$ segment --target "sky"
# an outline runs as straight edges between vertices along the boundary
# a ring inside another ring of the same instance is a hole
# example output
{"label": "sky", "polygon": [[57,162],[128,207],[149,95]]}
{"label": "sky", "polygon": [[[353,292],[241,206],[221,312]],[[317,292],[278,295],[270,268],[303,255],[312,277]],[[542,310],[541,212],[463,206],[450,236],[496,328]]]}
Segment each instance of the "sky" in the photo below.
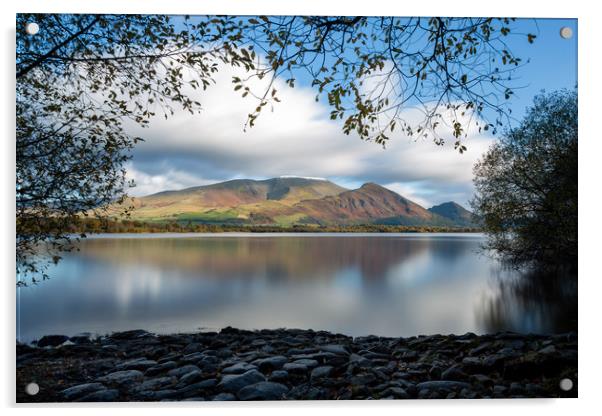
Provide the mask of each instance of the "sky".
{"label": "sky", "polygon": [[[453,200],[467,207],[473,195],[472,166],[497,138],[472,129],[465,141],[468,150],[462,154],[453,149],[453,142],[438,147],[429,139],[411,139],[398,132],[392,136],[386,148],[372,142],[361,141],[357,136],[342,134],[340,122],[329,120],[330,107],[314,100],[316,92],[301,78],[294,89],[286,87],[282,81],[275,81],[281,103],[262,112],[255,126],[244,131],[245,120],[257,103],[240,98],[240,92],[234,92],[230,77],[241,74],[230,68],[223,68],[216,77],[216,84],[205,91],[195,92],[195,98],[204,106],[200,114],[178,113],[166,120],[159,116],[152,120],[149,128],[141,129],[133,125],[128,126],[129,133],[145,138],[134,150],[132,159],[126,167],[128,177],[136,181],[136,187],[128,191],[129,195],[142,196],[166,190],[180,189],[240,178],[263,179],[281,176],[297,176],[325,178],[353,190],[366,182],[378,183],[426,207]],[[577,20],[541,19],[519,20],[517,27],[525,33],[534,33],[538,36],[532,45],[525,40],[510,45],[517,55],[529,59],[528,64],[521,68],[517,82],[521,87],[514,92],[513,113],[518,122],[535,95],[541,92],[575,87],[577,83]],[[563,39],[558,32],[565,26],[572,27],[574,36],[570,39]]]}

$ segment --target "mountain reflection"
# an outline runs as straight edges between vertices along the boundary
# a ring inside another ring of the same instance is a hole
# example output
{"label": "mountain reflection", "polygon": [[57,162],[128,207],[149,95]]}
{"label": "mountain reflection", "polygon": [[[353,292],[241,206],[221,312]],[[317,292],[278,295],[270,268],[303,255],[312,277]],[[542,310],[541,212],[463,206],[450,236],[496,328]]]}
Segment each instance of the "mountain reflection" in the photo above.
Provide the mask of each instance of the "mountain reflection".
{"label": "mountain reflection", "polygon": [[308,235],[270,236],[244,235],[187,237],[163,235],[150,238],[107,237],[83,240],[79,252],[69,253],[50,273],[51,279],[39,285],[18,289],[18,336],[25,341],[49,333],[106,332],[138,328],[164,333],[230,326],[250,329],[288,327],[322,329],[354,335],[410,336],[419,334],[481,332],[504,330],[545,332],[559,328],[557,321],[572,300],[538,297],[538,289],[525,286],[504,286],[496,282],[510,282],[513,276],[496,279],[497,263],[478,253],[482,238],[478,235],[443,234],[389,235]]}
{"label": "mountain reflection", "polygon": [[232,237],[149,239],[140,238],[122,239],[93,239],[82,242],[80,254],[90,260],[118,265],[138,264],[151,265],[166,273],[175,268],[188,272],[190,277],[199,276],[220,279],[261,276],[267,276],[270,280],[321,279],[333,275],[334,271],[349,268],[358,268],[363,279],[376,280],[384,278],[389,270],[401,263],[406,262],[429,251],[435,251],[439,260],[450,262],[460,258],[465,251],[474,248],[469,242],[461,241],[449,245],[449,238],[400,237],[381,238],[367,237],[296,237],[252,237],[238,238]]}

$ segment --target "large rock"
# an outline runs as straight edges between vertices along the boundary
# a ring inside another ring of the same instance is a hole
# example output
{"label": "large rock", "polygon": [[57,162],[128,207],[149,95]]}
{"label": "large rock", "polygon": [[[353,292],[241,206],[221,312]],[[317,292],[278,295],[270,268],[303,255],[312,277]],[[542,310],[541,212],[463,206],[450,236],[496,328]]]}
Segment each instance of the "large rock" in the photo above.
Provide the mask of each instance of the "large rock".
{"label": "large rock", "polygon": [[92,343],[92,335],[89,333],[82,333],[73,336],[69,338],[69,341],[79,345],[88,344]]}
{"label": "large rock", "polygon": [[220,388],[227,392],[236,393],[241,389],[246,386],[260,382],[265,381],[265,376],[256,370],[250,370],[243,374],[237,375],[227,375],[223,376],[221,381],[218,385],[218,388]]}
{"label": "large rock", "polygon": [[263,381],[252,385],[245,386],[236,394],[240,400],[282,400],[289,390],[285,385],[279,383]]}
{"label": "large rock", "polygon": [[64,335],[46,335],[48,336],[43,336],[37,343],[38,348],[39,347],[48,347],[46,346],[54,347],[58,346],[69,340],[69,337],[68,337]]}

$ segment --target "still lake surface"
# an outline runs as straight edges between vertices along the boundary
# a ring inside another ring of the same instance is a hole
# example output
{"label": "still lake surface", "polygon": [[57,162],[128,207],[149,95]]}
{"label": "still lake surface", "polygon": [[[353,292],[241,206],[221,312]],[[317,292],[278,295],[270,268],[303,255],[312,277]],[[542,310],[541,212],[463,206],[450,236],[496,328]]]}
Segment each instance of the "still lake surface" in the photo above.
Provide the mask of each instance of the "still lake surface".
{"label": "still lake surface", "polygon": [[219,329],[228,326],[250,329],[286,327],[334,331],[352,335],[408,336],[439,333],[485,333],[503,330],[546,333],[566,330],[560,304],[512,290],[513,272],[503,271],[498,263],[478,250],[485,238],[478,234],[172,234],[98,235],[81,241],[79,252],[67,253],[61,262],[48,273],[52,278],[39,284],[17,289],[17,338],[27,342],[46,334],[107,333],[114,331],[141,328],[159,333],[169,333]]}

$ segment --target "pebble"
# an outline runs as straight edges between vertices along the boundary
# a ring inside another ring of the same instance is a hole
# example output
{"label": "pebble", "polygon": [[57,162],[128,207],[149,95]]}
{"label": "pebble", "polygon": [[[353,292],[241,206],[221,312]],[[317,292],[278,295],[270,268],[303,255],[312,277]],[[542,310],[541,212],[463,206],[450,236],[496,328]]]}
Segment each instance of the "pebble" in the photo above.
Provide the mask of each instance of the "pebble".
{"label": "pebble", "polygon": [[195,371],[200,371],[199,367],[195,365],[189,364],[190,365],[185,365],[181,367],[175,368],[171,370],[167,373],[169,376],[178,377],[178,378],[188,373]]}
{"label": "pebble", "polygon": [[302,364],[294,363],[288,363],[283,366],[283,370],[287,371],[290,374],[294,374],[292,375],[299,374],[303,374],[307,373],[308,369],[308,367]]}
{"label": "pebble", "polygon": [[139,391],[164,389],[165,387],[172,386],[175,382],[175,377],[162,377],[158,378],[149,379],[134,388]]}
{"label": "pebble", "polygon": [[382,396],[387,397],[389,396],[396,399],[410,399],[411,397],[403,388],[397,387],[391,387],[382,392]]}
{"label": "pebble", "polygon": [[289,375],[287,371],[283,370],[274,370],[270,375],[269,380],[272,381],[279,382],[286,381],[289,377]]}
{"label": "pebble", "polygon": [[177,366],[176,362],[172,361],[167,361],[147,369],[144,374],[146,376],[155,376],[165,372],[173,369],[177,367]]}
{"label": "pebble", "polygon": [[85,383],[68,388],[62,391],[63,396],[66,400],[70,401],[87,394],[98,391],[102,390],[106,390],[106,388],[103,384],[99,383]]}
{"label": "pebble", "polygon": [[452,390],[466,388],[470,388],[470,384],[465,382],[454,381],[442,380],[436,381],[428,381],[417,384],[418,390],[428,389],[435,390],[439,389],[444,390]]}
{"label": "pebble", "polygon": [[260,371],[269,371],[282,368],[283,365],[288,362],[288,358],[281,355],[269,357],[255,360],[253,363],[255,365],[259,368]]}
{"label": "pebble", "polygon": [[198,370],[193,370],[181,376],[179,380],[179,384],[181,384],[185,385],[193,383],[202,379],[203,375],[202,371]]}
{"label": "pebble", "polygon": [[215,401],[235,401],[237,397],[230,393],[221,393],[215,396],[214,396],[212,400]]}
{"label": "pebble", "polygon": [[313,369],[311,374],[311,378],[314,379],[320,379],[324,378],[329,377],[333,370],[333,366],[321,366]]}
{"label": "pebble", "polygon": [[114,372],[98,378],[99,381],[104,382],[111,384],[125,384],[137,381],[142,380],[143,376],[142,372],[138,370],[126,370]]}
{"label": "pebble", "polygon": [[[143,330],[119,332],[107,337],[94,337],[84,334],[70,340],[60,335],[43,336],[37,344],[17,344],[17,383],[25,385],[35,376],[42,380],[52,370],[53,377],[34,399],[47,402],[68,401],[281,400],[365,399],[553,397],[577,397],[576,387],[569,392],[561,392],[555,379],[571,378],[577,387],[577,336],[573,333],[548,336],[512,334],[508,333],[478,336],[473,334],[454,336],[437,335],[407,338],[365,337],[352,338],[323,331],[285,330],[244,331],[232,328],[218,332],[156,336]],[[17,389],[17,401],[30,402],[30,397]],[[73,363],[80,363],[86,371],[74,371]]]}
{"label": "pebble", "polygon": [[468,375],[462,371],[459,367],[455,366],[454,366],[447,369],[441,373],[441,379],[445,380],[460,381],[466,380],[468,377]]}
{"label": "pebble", "polygon": [[222,374],[241,374],[246,372],[250,370],[254,370],[258,368],[254,365],[244,362],[239,362],[222,370]]}
{"label": "pebble", "polygon": [[115,389],[111,389],[109,390],[101,390],[88,394],[79,399],[75,400],[81,402],[109,402],[116,401],[119,397],[119,391]]}
{"label": "pebble", "polygon": [[136,359],[127,361],[115,367],[116,370],[139,370],[144,371],[148,369],[157,365],[157,362],[153,360],[148,360],[145,358]]}
{"label": "pebble", "polygon": [[349,352],[345,346],[341,345],[321,345],[319,347],[321,351],[329,352],[334,354],[341,355],[349,355]]}
{"label": "pebble", "polygon": [[265,381],[265,376],[257,370],[250,370],[244,374],[236,375],[226,375],[222,377],[221,381],[217,386],[227,392],[236,393],[245,386],[263,381]]}
{"label": "pebble", "polygon": [[279,400],[284,398],[289,389],[285,385],[278,383],[265,381],[247,386],[238,391],[237,395],[240,400]]}
{"label": "pebble", "polygon": [[313,368],[318,366],[318,361],[311,359],[299,359],[301,360],[297,360],[292,363],[293,364],[301,365],[309,368]]}

